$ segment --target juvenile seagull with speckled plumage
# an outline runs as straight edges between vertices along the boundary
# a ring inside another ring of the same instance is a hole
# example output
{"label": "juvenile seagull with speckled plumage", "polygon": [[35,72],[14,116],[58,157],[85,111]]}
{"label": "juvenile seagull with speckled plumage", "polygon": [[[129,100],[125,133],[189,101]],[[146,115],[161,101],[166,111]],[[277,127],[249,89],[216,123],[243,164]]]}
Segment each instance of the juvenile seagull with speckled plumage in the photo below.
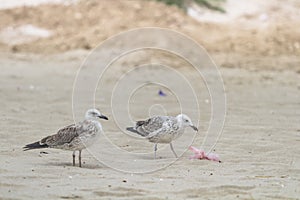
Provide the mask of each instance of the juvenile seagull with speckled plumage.
{"label": "juvenile seagull with speckled plumage", "polygon": [[85,115],[85,120],[82,121],[75,124],[70,125],[60,129],[56,134],[46,137],[41,140],[34,143],[29,144],[24,147],[24,151],[33,149],[48,148],[53,148],[73,151],[73,166],[75,166],[75,151],[79,151],[79,167],[81,167],[81,151],[86,148],[92,145],[99,136],[102,131],[102,127],[100,122],[97,120],[100,118],[107,120],[109,119],[100,113],[97,109],[89,109]]}
{"label": "juvenile seagull with speckled plumage", "polygon": [[135,127],[128,127],[127,130],[138,134],[145,138],[149,141],[153,143],[155,143],[154,148],[154,158],[156,159],[157,144],[160,143],[169,143],[172,151],[176,158],[178,157],[173,147],[172,142],[174,140],[181,136],[184,132],[185,128],[190,127],[194,129],[196,131],[198,131],[198,128],[194,126],[191,120],[187,115],[183,114],[179,114],[179,115],[175,117],[169,116],[159,116],[153,117],[143,121],[137,121]]}

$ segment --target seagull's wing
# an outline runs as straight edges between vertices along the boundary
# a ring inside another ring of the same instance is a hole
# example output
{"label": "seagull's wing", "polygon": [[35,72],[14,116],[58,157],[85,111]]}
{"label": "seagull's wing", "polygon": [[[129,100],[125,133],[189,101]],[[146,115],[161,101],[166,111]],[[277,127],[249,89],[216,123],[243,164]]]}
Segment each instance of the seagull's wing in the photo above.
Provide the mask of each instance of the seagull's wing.
{"label": "seagull's wing", "polygon": [[165,123],[163,123],[161,128],[158,129],[148,134],[145,138],[149,139],[160,134],[161,132],[165,132],[166,130],[167,124]]}
{"label": "seagull's wing", "polygon": [[163,128],[164,124],[167,120],[167,117],[165,116],[157,116],[148,119],[144,121],[138,121],[136,124],[136,131],[141,135],[145,137],[149,137],[154,134],[161,131]]}
{"label": "seagull's wing", "polygon": [[82,129],[81,124],[73,124],[71,125],[70,125],[60,129],[56,134],[43,138],[40,142],[41,144],[45,144],[50,147],[53,147],[62,145],[70,143],[70,142],[79,136],[80,132],[78,130]]}

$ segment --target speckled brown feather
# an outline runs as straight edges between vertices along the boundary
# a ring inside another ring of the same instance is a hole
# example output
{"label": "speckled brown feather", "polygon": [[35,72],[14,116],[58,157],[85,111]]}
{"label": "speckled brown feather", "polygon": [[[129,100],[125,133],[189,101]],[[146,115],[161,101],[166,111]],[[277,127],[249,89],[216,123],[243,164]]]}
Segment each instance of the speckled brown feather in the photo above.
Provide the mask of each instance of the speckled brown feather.
{"label": "speckled brown feather", "polygon": [[70,143],[74,138],[79,136],[79,134],[77,130],[81,128],[79,127],[74,124],[67,126],[59,130],[58,133],[50,136],[48,136],[42,139],[40,143],[48,145],[50,147],[52,147],[67,144],[65,143]]}

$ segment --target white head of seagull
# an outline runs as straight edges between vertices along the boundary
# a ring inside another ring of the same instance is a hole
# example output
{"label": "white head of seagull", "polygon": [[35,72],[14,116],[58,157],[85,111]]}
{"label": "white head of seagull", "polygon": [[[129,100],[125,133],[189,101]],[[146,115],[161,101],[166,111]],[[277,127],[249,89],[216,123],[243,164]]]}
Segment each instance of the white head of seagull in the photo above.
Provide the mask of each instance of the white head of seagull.
{"label": "white head of seagull", "polygon": [[194,129],[192,130],[198,131],[198,128],[195,126],[193,124],[191,120],[187,115],[183,114],[178,114],[180,115],[176,115],[178,116],[176,117],[178,121],[181,125],[183,128],[190,127]]}
{"label": "white head of seagull", "polygon": [[103,119],[108,120],[108,118],[102,114],[101,114],[99,110],[95,109],[91,109],[87,110],[87,111],[85,115],[85,119],[90,120],[98,120],[99,118]]}

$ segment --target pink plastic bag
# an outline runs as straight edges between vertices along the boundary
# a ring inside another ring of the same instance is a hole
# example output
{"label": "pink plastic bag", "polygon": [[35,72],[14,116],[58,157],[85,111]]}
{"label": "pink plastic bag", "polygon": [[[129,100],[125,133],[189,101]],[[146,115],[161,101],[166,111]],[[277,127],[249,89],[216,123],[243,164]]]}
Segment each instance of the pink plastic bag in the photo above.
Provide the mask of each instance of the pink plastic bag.
{"label": "pink plastic bag", "polygon": [[189,158],[192,159],[205,159],[214,161],[221,162],[218,155],[214,153],[210,153],[206,154],[203,150],[199,149],[195,148],[197,147],[190,146],[189,149],[195,154]]}

